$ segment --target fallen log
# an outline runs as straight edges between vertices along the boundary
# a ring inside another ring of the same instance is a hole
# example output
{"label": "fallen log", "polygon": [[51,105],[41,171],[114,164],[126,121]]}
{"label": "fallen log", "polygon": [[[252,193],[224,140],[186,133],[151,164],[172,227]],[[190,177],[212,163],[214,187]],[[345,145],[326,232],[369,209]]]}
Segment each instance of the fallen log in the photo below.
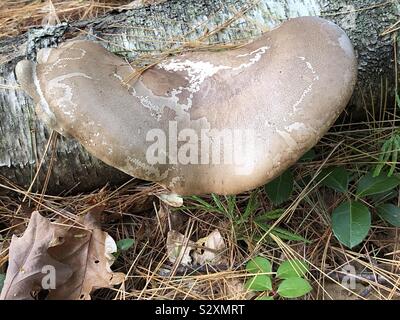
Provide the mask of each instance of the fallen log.
{"label": "fallen log", "polygon": [[166,55],[188,50],[225,49],[231,44],[245,43],[292,17],[311,15],[320,16],[335,22],[345,30],[353,42],[359,58],[359,82],[349,108],[358,110],[373,105],[376,110],[383,103],[393,104],[393,88],[395,84],[394,62],[395,58],[393,40],[399,15],[400,7],[396,1],[383,1],[377,4],[375,0],[340,1],[326,0],[262,0],[256,1],[224,0],[171,0],[159,4],[128,10],[113,11],[105,16],[90,20],[33,28],[27,33],[13,38],[0,40],[0,163],[0,175],[25,188],[29,186],[42,159],[41,168],[33,189],[40,190],[47,183],[47,192],[56,193],[72,188],[76,191],[92,190],[108,183],[117,184],[126,181],[129,177],[101,162],[88,154],[78,142],[58,136],[56,143],[49,143],[50,132],[36,117],[32,101],[19,89],[15,79],[14,69],[17,62],[27,57],[33,60],[39,48],[52,47],[77,36],[102,41],[108,49],[125,57],[136,64],[145,65],[155,63]]}

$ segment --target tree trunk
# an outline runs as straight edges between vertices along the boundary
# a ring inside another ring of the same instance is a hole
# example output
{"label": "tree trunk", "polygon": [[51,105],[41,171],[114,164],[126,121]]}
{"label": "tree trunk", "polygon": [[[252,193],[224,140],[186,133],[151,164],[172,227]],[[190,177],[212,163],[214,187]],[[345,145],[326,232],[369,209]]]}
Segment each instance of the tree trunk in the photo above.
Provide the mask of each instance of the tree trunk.
{"label": "tree trunk", "polygon": [[[381,83],[394,87],[393,61],[394,55],[392,34],[381,35],[399,20],[400,5],[398,1],[354,0],[261,0],[257,1],[233,0],[170,0],[157,5],[110,13],[106,16],[93,20],[37,28],[17,37],[0,41],[0,174],[21,186],[27,187],[30,183],[41,158],[46,157],[34,188],[40,190],[51,167],[51,174],[48,187],[49,193],[56,193],[73,188],[77,191],[91,190],[109,183],[114,184],[123,182],[129,177],[93,158],[74,140],[59,137],[55,150],[50,149],[47,155],[43,154],[49,138],[49,131],[37,120],[31,100],[17,86],[13,70],[17,62],[26,57],[34,59],[37,50],[44,47],[54,46],[72,37],[84,35],[93,39],[107,40],[110,49],[132,60],[150,53],[160,53],[172,49],[199,45],[199,39],[203,43],[227,43],[254,38],[289,18],[298,16],[317,15],[333,21],[341,26],[353,41],[359,57],[359,84],[351,103],[353,107],[359,108],[373,101],[364,94],[372,88],[373,96],[381,92]],[[54,162],[50,161],[52,151]]]}

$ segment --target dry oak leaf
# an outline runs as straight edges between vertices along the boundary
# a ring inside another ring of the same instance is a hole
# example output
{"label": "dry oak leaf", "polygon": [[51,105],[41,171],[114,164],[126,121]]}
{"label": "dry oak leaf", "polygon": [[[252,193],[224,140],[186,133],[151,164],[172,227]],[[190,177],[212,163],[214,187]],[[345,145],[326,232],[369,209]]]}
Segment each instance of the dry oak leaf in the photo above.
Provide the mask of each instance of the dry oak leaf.
{"label": "dry oak leaf", "polygon": [[226,245],[220,232],[216,229],[206,237],[198,240],[196,243],[190,240],[182,234],[174,230],[169,231],[167,237],[167,254],[170,262],[174,263],[178,260],[180,265],[185,266],[206,265],[204,264],[215,265],[225,263],[226,258],[224,255],[226,249]]}
{"label": "dry oak leaf", "polygon": [[58,261],[49,255],[48,250],[50,244],[54,238],[55,228],[53,224],[47,219],[43,217],[37,212],[33,212],[30,219],[28,226],[22,237],[13,236],[9,249],[9,264],[0,298],[2,300],[33,300],[36,293],[40,291],[43,287],[42,282],[47,274],[46,267],[51,266],[56,270],[55,285],[57,287],[61,286],[72,276],[72,270],[69,266]]}
{"label": "dry oak leaf", "polygon": [[91,298],[90,295],[94,290],[101,288],[111,288],[115,285],[122,283],[125,277],[124,273],[113,273],[110,268],[114,260],[112,253],[118,251],[115,242],[106,232],[101,230],[99,215],[100,213],[94,209],[83,217],[81,223],[87,228],[85,229],[74,226],[61,228],[58,237],[61,245],[49,248],[49,253],[58,260],[70,266],[73,271],[72,277],[68,281],[49,293],[48,299],[64,299],[73,300],[82,299],[87,300]]}
{"label": "dry oak leaf", "polygon": [[216,229],[206,237],[198,240],[196,243],[197,244],[197,248],[193,255],[194,264],[203,265],[207,264],[212,265],[216,265],[226,263],[226,258],[224,255],[226,249],[226,245],[221,234],[218,229]]}
{"label": "dry oak leaf", "polygon": [[168,258],[171,263],[175,263],[178,261],[179,264],[185,266],[192,266],[193,262],[193,257],[192,259],[191,252],[196,249],[196,244],[190,240],[182,234],[174,230],[169,230],[167,237],[167,241],[166,245]]}

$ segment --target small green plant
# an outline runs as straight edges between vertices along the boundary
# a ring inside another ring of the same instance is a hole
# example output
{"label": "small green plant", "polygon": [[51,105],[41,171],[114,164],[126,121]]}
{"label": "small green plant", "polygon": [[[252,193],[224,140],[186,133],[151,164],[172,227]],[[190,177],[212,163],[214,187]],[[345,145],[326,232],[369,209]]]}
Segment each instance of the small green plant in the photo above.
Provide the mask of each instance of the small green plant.
{"label": "small green plant", "polygon": [[5,274],[0,273],[0,293],[2,289],[4,284],[5,278]]}
{"label": "small green plant", "polygon": [[396,175],[389,175],[383,172],[376,176],[372,173],[368,173],[361,177],[356,186],[356,190],[354,195],[349,194],[350,175],[345,168],[334,168],[325,170],[321,173],[322,185],[341,193],[345,194],[348,199],[342,203],[333,211],[332,218],[332,228],[336,238],[344,245],[349,248],[353,248],[363,242],[367,236],[371,227],[371,211],[376,212],[379,217],[395,227],[400,226],[400,208],[389,203],[385,203],[390,197],[394,189],[400,185],[400,178]]}
{"label": "small green plant", "polygon": [[118,251],[126,251],[130,249],[134,244],[134,239],[126,238],[127,239],[122,239],[117,242],[117,247]]}
{"label": "small green plant", "polygon": [[[247,262],[246,269],[251,276],[246,282],[245,286],[247,290],[262,293],[256,300],[273,300],[278,296],[290,299],[299,298],[309,293],[312,289],[311,285],[305,277],[309,270],[307,263],[303,261],[295,259],[286,261],[281,264],[275,274],[272,271],[272,265],[268,259],[261,257],[257,257]],[[277,283],[277,290],[273,291],[274,283]],[[274,279],[271,278],[275,275]]]}
{"label": "small green plant", "polygon": [[[288,170],[271,182],[265,186],[265,190],[270,200],[276,207],[281,205],[290,199],[293,193],[294,189],[294,182],[295,182],[293,173],[291,169]],[[310,162],[316,158],[316,153],[313,148],[303,155],[303,157],[299,161],[299,163]]]}
{"label": "small green plant", "polygon": [[280,176],[265,186],[266,193],[273,204],[278,206],[282,204],[288,200],[291,196],[293,192],[294,183],[294,179],[293,174],[290,169]]}
{"label": "small green plant", "polygon": [[225,215],[232,223],[235,229],[240,229],[245,223],[249,222],[250,217],[254,215],[259,205],[258,199],[258,195],[259,191],[257,189],[251,193],[249,198],[246,203],[243,210],[239,209],[238,200],[236,196],[219,196],[213,193],[209,202],[197,196],[188,197],[194,202],[194,206],[184,206],[183,209],[200,209],[204,210],[208,212],[219,213]]}
{"label": "small green plant", "polygon": [[281,240],[296,241],[307,243],[311,243],[306,239],[299,235],[282,228],[277,227],[273,227],[273,222],[281,217],[286,210],[281,209],[277,209],[255,217],[254,222],[264,233],[268,232],[273,235],[281,239]]}
{"label": "small green plant", "polygon": [[[380,175],[385,166],[386,166],[390,163],[389,168],[390,166],[390,170],[388,173],[389,177],[393,175],[396,169],[398,161],[398,154],[400,151],[400,132],[397,131],[393,133],[391,137],[383,143],[379,159],[379,163],[375,168],[373,176],[376,177]],[[396,98],[399,99],[398,95]]]}
{"label": "small green plant", "polygon": [[195,206],[186,206],[185,209],[197,209],[201,208],[210,212],[215,212],[226,215],[234,227],[238,240],[245,240],[247,234],[246,230],[250,223],[254,223],[257,227],[258,234],[253,235],[252,240],[257,241],[265,238],[264,236],[266,232],[275,236],[283,240],[288,240],[306,242],[308,241],[304,238],[285,229],[277,227],[273,227],[273,220],[279,219],[285,211],[280,209],[265,213],[259,213],[260,206],[258,198],[260,195],[260,190],[256,190],[251,193],[247,203],[238,203],[236,196],[218,196],[214,194],[210,197],[212,201],[208,202],[199,197],[195,196],[190,197],[191,200],[195,202]]}
{"label": "small green plant", "polygon": [[117,240],[116,246],[117,244],[117,252],[113,255],[117,258],[119,257],[121,253],[130,249],[134,244],[135,243],[134,239],[126,238],[127,239],[122,239],[118,241]]}
{"label": "small green plant", "polygon": [[[289,169],[280,176],[265,186],[265,190],[271,202],[276,206],[280,206],[291,198],[294,188],[294,176],[291,170]],[[277,209],[258,216],[254,219],[255,224],[263,231],[271,233],[273,235],[278,237],[283,240],[296,241],[307,243],[310,242],[304,238],[285,229],[277,227],[272,228],[273,220],[277,220],[284,214],[285,210],[283,209]],[[314,150],[311,150],[304,155],[301,161],[311,161],[315,156]]]}

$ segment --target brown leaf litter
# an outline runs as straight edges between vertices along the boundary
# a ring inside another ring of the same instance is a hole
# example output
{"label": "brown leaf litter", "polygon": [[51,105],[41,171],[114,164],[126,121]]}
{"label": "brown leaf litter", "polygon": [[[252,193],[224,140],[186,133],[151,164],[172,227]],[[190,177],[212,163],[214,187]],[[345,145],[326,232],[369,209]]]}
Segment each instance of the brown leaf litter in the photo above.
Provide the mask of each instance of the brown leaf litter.
{"label": "brown leaf litter", "polygon": [[[105,232],[101,230],[99,219],[100,212],[93,209],[74,223],[70,221],[58,222],[51,222],[36,211],[32,213],[28,227],[22,237],[13,236],[9,250],[9,265],[0,299],[36,299],[37,295],[43,288],[48,289],[47,299],[90,299],[90,293],[99,288],[111,288],[124,280],[124,275],[120,273],[113,273],[110,268],[114,259],[112,253],[116,251],[116,245],[113,239]],[[54,282],[52,286],[51,272],[54,271]]]}

